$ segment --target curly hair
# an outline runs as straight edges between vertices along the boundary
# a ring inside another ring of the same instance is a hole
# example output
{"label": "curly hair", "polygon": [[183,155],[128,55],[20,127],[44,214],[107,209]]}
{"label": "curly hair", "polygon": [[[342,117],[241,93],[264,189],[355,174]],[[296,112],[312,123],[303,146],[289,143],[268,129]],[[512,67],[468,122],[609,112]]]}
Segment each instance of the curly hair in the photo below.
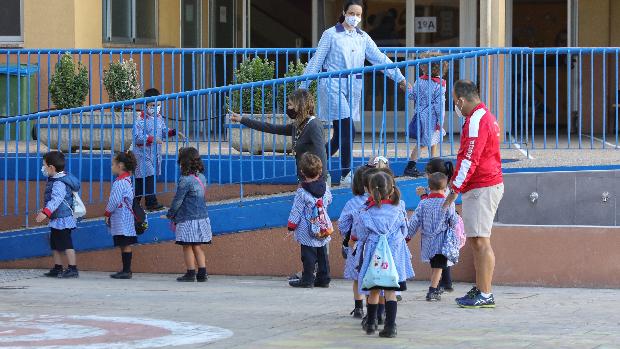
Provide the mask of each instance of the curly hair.
{"label": "curly hair", "polygon": [[131,172],[135,171],[135,170],[137,166],[137,161],[135,156],[132,151],[129,150],[125,152],[118,152],[114,158],[115,161],[120,164],[122,163],[125,171]]}
{"label": "curly hair", "polygon": [[319,157],[311,153],[308,152],[303,154],[300,160],[299,164],[300,172],[306,179],[310,179],[318,177],[322,173],[322,169],[323,165]]}
{"label": "curly hair", "polygon": [[[430,62],[431,70],[430,75],[433,77],[438,77],[442,78],[448,74],[448,69],[449,65],[448,61],[436,61],[431,63]],[[427,51],[421,53],[418,58],[421,59],[440,57],[444,55],[439,52],[431,51]],[[426,74],[428,74],[428,63],[424,64],[420,64],[420,68],[425,71]]]}
{"label": "curly hair", "polygon": [[185,176],[194,174],[193,175],[204,172],[205,169],[204,164],[197,149],[192,147],[187,147],[179,150],[178,163],[181,168],[181,174]]}

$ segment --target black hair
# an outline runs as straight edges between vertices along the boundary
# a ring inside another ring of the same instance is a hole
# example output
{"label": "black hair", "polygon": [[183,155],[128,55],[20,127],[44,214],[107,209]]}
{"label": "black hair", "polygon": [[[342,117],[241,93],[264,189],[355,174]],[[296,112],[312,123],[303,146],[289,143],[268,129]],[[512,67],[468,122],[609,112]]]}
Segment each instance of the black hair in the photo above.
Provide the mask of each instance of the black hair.
{"label": "black hair", "polygon": [[56,172],[60,172],[64,171],[65,167],[65,157],[63,153],[59,151],[50,151],[43,156],[43,160],[45,161],[46,165],[55,167]]}
{"label": "black hair", "polygon": [[144,93],[144,97],[148,98],[149,97],[159,96],[160,95],[160,91],[158,89],[154,88],[148,88]]}
{"label": "black hair", "polygon": [[314,178],[318,176],[322,173],[323,165],[321,159],[316,155],[309,152],[305,152],[302,156],[299,162],[299,168],[301,173],[305,178],[310,179]]}
{"label": "black hair", "polygon": [[425,165],[425,171],[427,175],[438,172],[445,174],[449,179],[453,177],[454,171],[454,167],[452,162],[448,160],[444,160],[440,158],[433,158]]}
{"label": "black hair", "polygon": [[390,200],[392,205],[399,205],[400,201],[400,192],[395,183],[394,177],[382,171],[371,176],[369,180],[370,190],[370,194],[378,208],[381,206],[381,200]]}
{"label": "black hair", "polygon": [[444,173],[438,172],[437,172],[430,174],[428,177],[428,181],[429,189],[434,190],[441,190],[446,188],[447,186],[448,178]]}
{"label": "black hair", "polygon": [[365,179],[366,173],[372,168],[367,166],[360,166],[355,172],[353,176],[352,187],[352,193],[357,196],[365,194],[366,180]]}
{"label": "black hair", "polygon": [[[363,1],[361,0],[348,0],[350,1],[345,1],[343,5],[343,11],[345,14],[348,10],[350,6],[355,5],[361,6],[363,9]],[[341,14],[338,21],[339,23],[343,23],[345,19],[345,15]]]}
{"label": "black hair", "polygon": [[121,152],[117,153],[114,159],[117,163],[122,163],[125,170],[129,172],[134,172],[137,166],[137,161],[135,156],[132,151],[129,150],[125,152]]}
{"label": "black hair", "polygon": [[197,149],[193,147],[186,147],[179,150],[178,159],[178,163],[181,168],[181,174],[185,176],[193,174],[194,175],[204,172],[205,169],[204,164]]}
{"label": "black hair", "polygon": [[475,83],[469,80],[459,80],[454,83],[454,92],[457,98],[463,98],[470,102],[474,102],[480,99],[478,88]]}

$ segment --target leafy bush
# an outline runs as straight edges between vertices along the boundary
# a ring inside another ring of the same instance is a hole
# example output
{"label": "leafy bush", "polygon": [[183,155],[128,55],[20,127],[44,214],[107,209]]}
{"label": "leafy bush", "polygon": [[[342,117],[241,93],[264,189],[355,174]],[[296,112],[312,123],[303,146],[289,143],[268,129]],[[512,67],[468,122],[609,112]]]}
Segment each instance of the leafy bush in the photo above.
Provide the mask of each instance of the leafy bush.
{"label": "leafy bush", "polygon": [[51,100],[58,109],[67,109],[82,106],[85,100],[89,90],[88,71],[82,64],[78,62],[76,71],[76,67],[71,54],[67,52],[61,56],[60,61],[55,65],[55,70],[51,78],[49,88],[51,96]]}
{"label": "leafy bush", "polygon": [[[264,113],[271,113],[273,110],[273,86],[266,86],[264,87],[246,88],[242,90],[236,90],[232,91],[228,99],[228,104],[229,108],[236,112],[242,111],[244,113],[263,113],[263,96],[264,98]],[[275,63],[260,57],[256,57],[250,60],[244,60],[234,72],[236,80],[235,84],[240,84],[274,79],[275,74]]]}
{"label": "leafy bush", "polygon": [[[290,77],[299,76],[303,75],[303,73],[308,63],[302,63],[298,60],[295,62],[288,64],[288,70],[283,77]],[[301,80],[299,81],[286,83],[286,93],[287,95],[296,89],[300,87],[300,84],[305,81]],[[278,106],[283,106],[284,100],[284,84],[279,86],[277,100]],[[316,100],[317,80],[308,80],[311,81],[309,88],[309,90],[314,99]]]}
{"label": "leafy bush", "polygon": [[122,101],[143,97],[142,89],[138,80],[138,75],[136,65],[132,59],[117,62],[112,62],[109,67],[109,69],[104,72],[103,83],[111,101]]}

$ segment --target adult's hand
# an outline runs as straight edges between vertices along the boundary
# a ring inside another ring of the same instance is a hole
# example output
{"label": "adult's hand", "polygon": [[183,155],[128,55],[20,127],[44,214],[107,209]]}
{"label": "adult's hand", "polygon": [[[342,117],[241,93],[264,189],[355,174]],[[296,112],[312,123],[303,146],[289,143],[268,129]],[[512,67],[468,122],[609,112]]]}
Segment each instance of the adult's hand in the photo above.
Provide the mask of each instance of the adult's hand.
{"label": "adult's hand", "polygon": [[407,92],[413,88],[412,85],[405,80],[403,80],[399,83],[399,87],[403,92]]}
{"label": "adult's hand", "polygon": [[228,111],[230,115],[230,119],[232,123],[233,122],[237,123],[241,121],[242,117],[240,114],[235,113],[229,109]]}

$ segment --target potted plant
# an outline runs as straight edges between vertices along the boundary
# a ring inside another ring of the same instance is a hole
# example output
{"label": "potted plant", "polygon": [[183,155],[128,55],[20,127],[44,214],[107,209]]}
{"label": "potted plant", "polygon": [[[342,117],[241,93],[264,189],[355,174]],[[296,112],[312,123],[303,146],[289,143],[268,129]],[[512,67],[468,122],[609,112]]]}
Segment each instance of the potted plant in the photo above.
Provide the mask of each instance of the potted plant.
{"label": "potted plant", "polygon": [[77,64],[77,70],[71,54],[67,52],[61,56],[55,67],[55,70],[51,77],[49,88],[51,99],[57,109],[67,109],[82,106],[85,100],[89,90],[88,71],[79,61]]}
{"label": "potted plant", "polygon": [[132,59],[116,62],[112,62],[110,65],[108,70],[104,71],[103,82],[105,88],[111,101],[115,102],[139,98],[143,96],[142,89],[138,80],[138,74],[136,65]]}

